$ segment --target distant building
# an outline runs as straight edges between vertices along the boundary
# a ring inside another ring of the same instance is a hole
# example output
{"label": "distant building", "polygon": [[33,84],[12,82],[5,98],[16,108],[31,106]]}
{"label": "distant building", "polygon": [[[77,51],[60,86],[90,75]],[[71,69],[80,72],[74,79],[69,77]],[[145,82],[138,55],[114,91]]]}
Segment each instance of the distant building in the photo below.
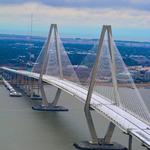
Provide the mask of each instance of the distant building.
{"label": "distant building", "polygon": [[134,81],[138,82],[136,81],[141,82],[149,82],[150,80],[150,67],[135,66],[131,66],[133,67],[128,67],[129,70],[132,75],[132,76],[134,80]]}
{"label": "distant building", "polygon": [[150,71],[146,71],[144,75],[144,80],[146,81],[150,81]]}
{"label": "distant building", "polygon": [[117,76],[117,78],[118,82],[123,83],[128,83],[132,82],[131,74],[128,72],[122,72],[124,73],[119,73]]}

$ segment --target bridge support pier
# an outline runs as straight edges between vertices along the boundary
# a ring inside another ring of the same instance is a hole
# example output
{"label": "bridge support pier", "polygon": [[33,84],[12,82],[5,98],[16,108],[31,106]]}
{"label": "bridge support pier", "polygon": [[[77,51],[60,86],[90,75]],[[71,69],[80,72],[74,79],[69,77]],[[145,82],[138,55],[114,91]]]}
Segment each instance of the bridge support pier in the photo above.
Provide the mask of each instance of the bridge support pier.
{"label": "bridge support pier", "polygon": [[28,87],[28,79],[26,78],[29,78],[22,75],[21,75],[17,77],[18,79],[17,80],[18,84],[17,88],[18,86],[23,92],[24,93],[27,95],[29,94]]}
{"label": "bridge support pier", "polygon": [[20,75],[17,75],[16,80],[16,87],[19,88],[20,84]]}
{"label": "bridge support pier", "polygon": [[[17,88],[20,88],[20,90],[32,99],[36,100],[40,100],[42,99],[39,93],[39,86],[36,80],[37,79],[35,79],[31,77],[26,77],[22,75],[18,75],[17,74],[15,83]],[[37,92],[33,91],[36,90],[37,90]]]}
{"label": "bridge support pier", "polygon": [[132,150],[132,135],[130,135],[130,131],[128,130],[127,134],[126,132],[122,132],[126,135],[128,135],[128,150]]}
{"label": "bridge support pier", "polygon": [[[75,143],[74,145],[77,149],[84,150],[128,150],[128,149],[120,144],[119,144],[115,142],[111,142],[111,140],[115,127],[115,126],[111,121],[110,123],[107,131],[105,137],[100,139],[98,138],[97,137],[97,136],[94,125],[92,119],[91,114],[90,117],[86,118],[88,120],[88,124],[92,138],[92,140],[90,141],[84,141],[79,143]],[[89,110],[90,112],[90,107]],[[130,148],[129,150],[131,150]]]}
{"label": "bridge support pier", "polygon": [[38,81],[36,79],[32,78],[31,79],[30,83],[31,81],[30,85],[31,84],[30,88],[31,92],[31,97],[29,97],[33,100],[42,100],[42,96],[41,98],[40,94],[39,90],[40,92]]}
{"label": "bridge support pier", "polygon": [[32,107],[33,110],[44,111],[68,111],[68,109],[62,106],[58,106],[57,104],[61,94],[61,89],[58,88],[54,99],[52,103],[48,103],[45,92],[43,83],[42,82],[42,86],[40,86],[42,97],[42,104],[41,105],[37,105]]}
{"label": "bridge support pier", "polygon": [[45,101],[42,100],[42,104],[38,105],[32,107],[33,110],[44,111],[68,111],[68,109],[62,106],[58,106],[57,104],[61,94],[61,89],[58,88],[54,99],[52,103],[48,103],[45,93],[44,88],[43,86],[41,91],[42,97]]}
{"label": "bridge support pier", "polygon": [[129,139],[128,146],[128,150],[132,150],[132,135],[129,135]]}
{"label": "bridge support pier", "polygon": [[20,82],[18,86],[22,91],[23,88],[23,84],[22,86],[23,81],[23,77],[24,76],[20,75]]}
{"label": "bridge support pier", "polygon": [[24,77],[25,82],[24,89],[25,94],[28,95],[28,90],[27,92],[28,88],[28,82],[27,77]]}
{"label": "bridge support pier", "polygon": [[31,95],[31,90],[30,86],[31,86],[30,78],[28,76],[26,79],[26,94],[29,98]]}
{"label": "bridge support pier", "polygon": [[[112,45],[111,41],[112,42],[110,37],[112,34],[111,30],[111,26],[104,25],[102,31],[100,38],[97,55],[95,63],[93,68],[92,73],[91,79],[87,96],[84,109],[86,119],[90,133],[92,140],[90,141],[86,141],[74,144],[75,147],[82,150],[127,150],[127,148],[119,144],[115,143],[111,143],[111,140],[115,126],[111,121],[108,128],[108,129],[104,138],[100,139],[97,136],[92,117],[90,110],[90,104],[94,87],[96,80],[96,76],[99,62],[103,47],[103,44],[106,31],[109,39],[108,41],[110,54],[113,52]],[[115,72],[115,65],[114,65],[112,70],[113,74],[113,83],[115,88],[116,98],[116,105],[118,105],[119,104],[117,94],[117,88]],[[112,55],[112,63],[115,64],[114,59],[114,55]]]}
{"label": "bridge support pier", "polygon": [[26,95],[26,78],[27,77],[23,76],[23,90]]}
{"label": "bridge support pier", "polygon": [[25,85],[25,80],[23,75],[22,78],[21,85],[21,89],[24,93]]}
{"label": "bridge support pier", "polygon": [[40,75],[39,80],[39,84],[42,97],[42,104],[40,105],[35,106],[31,107],[35,110],[44,111],[68,111],[68,109],[67,109],[62,106],[57,106],[57,103],[61,93],[61,89],[58,89],[55,96],[54,101],[52,103],[48,103],[44,89],[43,79],[43,75],[47,64],[48,58],[48,51],[51,44],[51,38],[53,30],[54,30],[55,41],[55,45],[56,49],[58,62],[59,68],[60,79],[61,78],[63,78],[62,66],[61,62],[60,49],[58,45],[57,30],[57,26],[56,24],[52,24],[50,28],[50,29],[47,42],[45,47],[44,56],[44,61],[42,66]]}

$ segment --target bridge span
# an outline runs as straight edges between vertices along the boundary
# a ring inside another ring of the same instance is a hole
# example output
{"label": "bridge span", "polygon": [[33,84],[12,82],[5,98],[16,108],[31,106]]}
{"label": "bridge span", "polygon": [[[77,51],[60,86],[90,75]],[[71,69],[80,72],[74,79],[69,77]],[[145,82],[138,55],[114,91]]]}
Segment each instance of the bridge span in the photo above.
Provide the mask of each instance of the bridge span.
{"label": "bridge span", "polygon": [[[135,137],[139,140],[146,146],[149,148],[150,148],[150,126],[143,122],[124,110],[116,106],[109,102],[102,96],[98,95],[95,92],[92,96],[91,101],[91,107],[106,118],[111,122],[117,126],[124,132],[130,135]],[[43,75],[43,82],[45,82],[58,88],[66,92],[75,97],[82,102],[85,104],[88,91],[83,87],[70,81],[58,79],[58,78],[46,75]],[[4,67],[2,67],[3,70],[18,75],[25,76],[29,78],[39,79],[39,74],[26,71],[22,70],[15,70]]]}
{"label": "bridge span", "polygon": [[[150,120],[149,112],[147,112],[146,107],[142,101],[138,101],[142,108],[136,108],[132,110],[129,106],[129,108],[125,107],[128,105],[122,102],[119,93],[116,74],[115,55],[116,55],[113,51],[112,37],[111,26],[103,26],[102,32],[100,38],[98,49],[95,62],[93,68],[91,72],[91,78],[90,83],[88,88],[84,86],[78,82],[69,81],[67,77],[65,79],[63,70],[60,47],[58,44],[57,33],[57,25],[51,25],[51,26],[48,38],[43,50],[42,49],[43,54],[41,53],[42,58],[42,62],[40,65],[41,57],[38,58],[38,68],[34,68],[32,72],[27,71],[23,70],[16,70],[5,67],[1,67],[5,78],[6,74],[11,80],[16,79],[16,84],[21,86],[22,80],[23,80],[27,93],[28,91],[31,95],[33,91],[32,86],[35,79],[40,87],[42,98],[42,103],[40,107],[33,107],[34,109],[41,110],[46,110],[55,109],[58,103],[59,98],[62,91],[66,92],[73,96],[85,104],[85,108],[84,110],[92,140],[88,144],[95,145],[102,145],[111,144],[111,139],[115,126],[119,127],[122,131],[129,135],[129,144],[128,149],[131,150],[132,148],[132,137],[136,138],[148,149],[150,149]],[[96,74],[98,70],[98,65],[102,51],[105,33],[106,31],[108,34],[108,39],[110,58],[111,64],[110,62],[111,67],[112,77],[111,79],[112,83],[113,91],[115,99],[111,100],[108,97],[98,93],[98,92],[93,90],[96,83]],[[99,139],[96,132],[90,111],[91,111],[91,108],[98,112],[101,116],[102,115],[110,121],[110,125],[109,126],[106,134],[104,138]],[[53,53],[47,52],[52,44],[51,40],[52,36],[52,32],[54,29],[54,36],[55,42],[57,63],[58,67],[58,72],[59,76],[54,75],[56,74],[51,70],[52,74],[48,74],[47,70],[50,70],[54,66],[56,71],[57,69],[54,64],[46,70],[47,66],[47,65],[51,65],[50,64],[48,56]],[[51,85],[58,88],[56,95],[53,102],[49,104],[46,98],[44,88],[44,83]],[[83,142],[82,144],[77,145],[79,148],[84,148],[85,145],[82,147]],[[34,71],[38,69],[40,67],[40,71]],[[131,87],[130,90],[134,90]],[[131,103],[127,101],[126,103]]]}

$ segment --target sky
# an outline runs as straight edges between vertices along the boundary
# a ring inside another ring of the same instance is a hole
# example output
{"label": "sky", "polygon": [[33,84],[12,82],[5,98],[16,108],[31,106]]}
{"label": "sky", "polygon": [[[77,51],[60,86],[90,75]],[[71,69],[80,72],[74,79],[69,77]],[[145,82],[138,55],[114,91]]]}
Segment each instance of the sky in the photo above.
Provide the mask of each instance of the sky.
{"label": "sky", "polygon": [[114,38],[118,40],[123,40],[146,41],[150,41],[150,0],[0,0],[0,33],[5,34],[13,34],[30,35],[31,25],[31,14],[33,17],[33,30],[31,34],[41,36],[47,36],[49,29],[51,23],[57,23],[61,37],[68,37],[95,38],[99,38],[100,32],[103,24],[108,24],[112,26],[113,34]]}

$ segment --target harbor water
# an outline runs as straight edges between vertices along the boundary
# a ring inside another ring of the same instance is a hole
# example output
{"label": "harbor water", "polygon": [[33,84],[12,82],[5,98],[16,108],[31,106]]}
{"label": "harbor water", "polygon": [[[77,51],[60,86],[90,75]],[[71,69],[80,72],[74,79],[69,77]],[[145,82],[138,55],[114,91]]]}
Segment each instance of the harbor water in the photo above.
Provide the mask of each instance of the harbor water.
{"label": "harbor water", "polygon": [[[86,140],[90,140],[90,136],[88,128],[86,122],[84,114],[84,105],[75,98],[66,93],[62,92],[59,104],[65,106],[70,110],[67,112],[40,112],[34,110],[30,107],[41,102],[36,100],[31,100],[27,96],[19,97],[10,97],[7,89],[2,85],[0,85],[0,150],[76,150],[73,146],[73,142],[78,142]],[[99,138],[103,137],[107,129],[109,122],[104,118],[98,114],[93,110],[92,113],[95,124]],[[124,134],[119,128],[116,128],[113,137],[112,141],[115,141],[126,146],[128,145],[128,136]],[[53,100],[56,90],[56,88],[50,86],[46,86],[47,97],[49,101]],[[140,142],[133,138],[133,150],[147,150],[143,147],[142,147]],[[146,104],[150,109],[150,104],[149,100],[150,94],[149,89],[142,89],[142,94],[146,96]]]}

